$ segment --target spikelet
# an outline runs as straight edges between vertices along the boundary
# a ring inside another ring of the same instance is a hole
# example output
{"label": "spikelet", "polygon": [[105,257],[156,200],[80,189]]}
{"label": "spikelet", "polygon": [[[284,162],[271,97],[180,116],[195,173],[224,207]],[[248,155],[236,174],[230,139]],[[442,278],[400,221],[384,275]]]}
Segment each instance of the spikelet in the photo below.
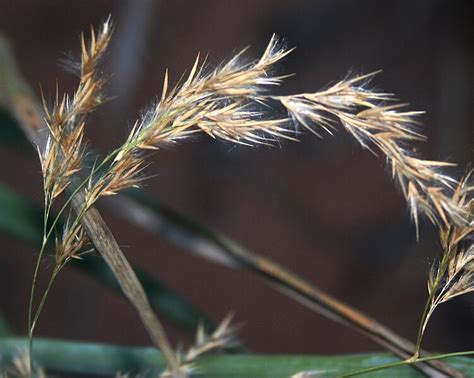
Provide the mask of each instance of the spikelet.
{"label": "spikelet", "polygon": [[221,322],[214,332],[209,335],[206,333],[202,324],[199,325],[197,330],[195,344],[191,346],[186,354],[185,361],[190,362],[194,360],[201,355],[211,351],[227,349],[236,345],[237,342],[235,337],[236,327],[231,325],[233,318],[233,313],[229,313]]}
{"label": "spikelet", "polygon": [[[238,345],[238,343],[235,335],[237,327],[232,325],[234,313],[229,313],[224,318],[212,334],[207,334],[204,329],[204,326],[200,323],[197,329],[195,343],[188,350],[184,357],[179,353],[177,354],[177,358],[180,362],[181,369],[179,373],[184,377],[186,377],[196,370],[194,363],[196,359],[204,354],[220,350],[224,350]],[[170,371],[167,370],[160,375],[161,378],[169,378],[176,377],[176,372],[174,376]]]}
{"label": "spikelet", "polygon": [[66,189],[70,182],[72,175],[79,171],[85,151],[82,145],[82,132],[83,124],[77,128],[75,132],[63,138],[65,147],[63,150],[60,145],[52,136],[48,137],[45,147],[41,152],[38,148],[43,176],[43,183],[45,194],[50,201],[56,198]]}
{"label": "spikelet", "polygon": [[90,246],[91,243],[80,222],[75,218],[70,213],[60,235],[56,237],[55,250],[56,268],[59,269],[71,258],[80,259],[79,253],[84,251],[85,247]]}

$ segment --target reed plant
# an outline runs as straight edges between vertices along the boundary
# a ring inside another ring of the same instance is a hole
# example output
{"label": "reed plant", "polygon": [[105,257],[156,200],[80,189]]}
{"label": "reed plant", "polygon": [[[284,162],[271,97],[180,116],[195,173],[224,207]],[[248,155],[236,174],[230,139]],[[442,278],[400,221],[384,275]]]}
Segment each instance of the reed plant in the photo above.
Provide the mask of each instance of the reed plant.
{"label": "reed plant", "polygon": [[[123,143],[103,157],[98,157],[88,166],[89,145],[85,135],[89,115],[107,100],[102,90],[108,82],[101,63],[112,37],[113,26],[109,17],[96,31],[92,28],[89,37],[82,35],[80,61],[70,65],[78,74],[79,84],[72,95],[57,93],[51,104],[43,97],[45,120],[47,131],[44,142],[36,144],[43,175],[44,205],[43,236],[34,271],[28,312],[29,372],[40,371],[34,367],[34,333],[49,293],[60,272],[72,261],[94,252],[101,254],[112,269],[122,289],[137,310],[152,339],[166,359],[167,369],[162,376],[187,377],[199,362],[197,358],[208,351],[229,347],[236,339],[228,316],[210,335],[199,327],[195,344],[185,354],[175,351],[132,269],[118,247],[111,241],[110,232],[98,218],[91,219],[96,202],[131,188],[139,188],[148,175],[148,156],[166,145],[175,145],[200,134],[229,143],[254,147],[298,140],[307,132],[321,138],[326,134],[333,135],[337,127],[345,130],[365,149],[386,159],[391,174],[407,203],[419,238],[419,223],[426,219],[439,229],[441,250],[430,271],[428,282],[428,297],[413,351],[403,363],[410,364],[421,361],[420,350],[424,334],[432,314],[439,305],[474,290],[474,249],[472,245],[474,212],[472,174],[469,170],[464,177],[456,178],[450,171],[455,163],[423,159],[414,145],[425,140],[419,120],[422,112],[409,110],[391,94],[371,89],[371,83],[376,73],[349,76],[316,92],[285,95],[272,95],[271,88],[282,84],[288,76],[274,75],[275,68],[292,50],[284,47],[278,37],[273,36],[259,60],[246,60],[244,50],[214,68],[198,55],[188,74],[173,85],[166,71],[160,96],[134,124]],[[54,241],[54,258],[45,291],[38,293],[37,283],[50,243]]]}

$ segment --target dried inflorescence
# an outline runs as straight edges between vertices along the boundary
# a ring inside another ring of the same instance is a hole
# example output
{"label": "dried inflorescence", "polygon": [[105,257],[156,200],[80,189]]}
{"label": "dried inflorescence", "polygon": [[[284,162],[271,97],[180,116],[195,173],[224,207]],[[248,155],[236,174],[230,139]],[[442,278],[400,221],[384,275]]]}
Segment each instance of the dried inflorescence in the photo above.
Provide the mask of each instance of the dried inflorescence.
{"label": "dried inflorescence", "polygon": [[[84,180],[80,181],[86,192],[84,208],[67,225],[57,244],[57,261],[61,263],[74,256],[88,242],[80,224],[81,217],[102,196],[113,195],[127,188],[139,186],[144,179],[143,171],[146,167],[146,152],[198,133],[204,133],[214,138],[245,145],[271,145],[280,139],[296,140],[299,135],[298,125],[320,136],[320,129],[331,134],[339,122],[364,148],[374,151],[374,146],[388,159],[394,179],[398,182],[408,203],[418,232],[419,217],[421,213],[441,229],[444,254],[439,265],[431,272],[430,297],[439,303],[472,290],[473,267],[472,228],[472,186],[468,186],[468,179],[458,181],[441,170],[454,164],[444,162],[425,160],[416,155],[411,144],[426,139],[418,130],[416,119],[420,112],[404,111],[392,95],[371,90],[367,84],[374,74],[345,79],[319,92],[282,96],[272,96],[268,94],[269,87],[279,85],[285,77],[271,74],[274,65],[292,51],[283,48],[274,35],[260,59],[253,62],[242,62],[243,51],[213,70],[208,69],[198,56],[187,78],[169,90],[169,79],[166,71],[160,100],[135,123],[125,142],[101,161],[96,163]],[[72,98],[58,96],[52,110],[46,109],[47,122],[51,135],[46,146],[40,153],[43,170],[46,197],[51,201],[65,190],[81,168],[85,151],[83,139],[86,116],[103,101],[101,90],[105,82],[98,69],[98,64],[110,40],[111,26],[107,20],[97,34],[92,30],[89,45],[83,36],[79,86]],[[181,369],[186,372],[191,368],[188,363],[203,352],[226,344],[229,340],[228,324],[224,323],[213,336],[205,336],[201,329],[197,345],[190,350]],[[271,109],[276,103],[288,112],[288,117],[280,115]],[[439,285],[443,280],[447,283],[439,293]]]}
{"label": "dried inflorescence", "polygon": [[[222,351],[237,346],[238,342],[236,336],[237,327],[232,324],[234,314],[229,312],[214,331],[210,334],[206,333],[204,327],[201,323],[197,329],[195,342],[188,350],[184,356],[178,353],[177,357],[181,365],[181,372],[183,376],[187,376],[196,370],[194,364],[195,360],[199,357],[210,352]],[[175,376],[169,371],[167,370],[160,375],[161,378],[171,378]]]}
{"label": "dried inflorescence", "polygon": [[[318,128],[332,133],[337,121],[365,148],[372,150],[375,145],[389,160],[393,176],[398,182],[409,205],[417,230],[421,213],[436,225],[466,225],[467,217],[466,211],[452,201],[451,193],[457,181],[440,170],[454,164],[421,159],[412,151],[410,143],[425,140],[424,136],[417,130],[415,117],[422,112],[399,110],[403,105],[396,102],[392,95],[373,91],[367,88],[366,82],[373,74],[343,80],[323,91],[287,96],[271,96],[267,94],[268,86],[279,85],[285,77],[269,75],[273,66],[291,51],[281,48],[274,35],[262,57],[256,62],[240,63],[242,53],[238,54],[228,62],[208,73],[204,73],[205,65],[200,63],[198,57],[186,81],[175,87],[168,93],[168,74],[165,75],[161,99],[141,120],[137,121],[124,144],[119,148],[107,173],[95,179],[89,190],[91,203],[95,202],[100,196],[114,194],[125,188],[138,186],[143,179],[141,174],[145,165],[144,151],[157,148],[162,144],[174,142],[194,133],[203,132],[212,137],[246,145],[273,144],[278,138],[296,139],[299,134],[293,123],[299,124],[318,135]],[[276,100],[287,109],[290,119],[278,117],[268,109]]]}
{"label": "dried inflorescence", "polygon": [[260,103],[267,101],[264,96],[265,86],[278,84],[282,78],[270,76],[269,71],[272,65],[286,56],[289,52],[278,47],[277,38],[273,37],[261,58],[255,62],[244,64],[239,62],[242,52],[228,62],[208,73],[203,74],[205,63],[200,63],[199,54],[187,79],[180,85],[168,91],[169,82],[167,72],[164,80],[161,98],[151,110],[147,111],[142,119],[136,122],[124,144],[117,150],[112,163],[106,173],[96,178],[89,186],[89,202],[93,203],[102,195],[114,194],[126,188],[138,186],[143,179],[141,174],[145,165],[144,151],[153,150],[164,144],[173,142],[198,132],[203,132],[212,137],[246,145],[261,144],[268,144],[281,137],[291,139],[292,130],[286,129],[287,119],[269,119],[268,111],[263,111]]}
{"label": "dried inflorescence", "polygon": [[52,200],[60,195],[70,183],[73,175],[81,169],[85,152],[83,141],[85,118],[88,114],[95,110],[97,106],[103,102],[103,98],[100,92],[105,82],[98,71],[98,65],[109,43],[111,36],[111,25],[108,19],[97,33],[91,28],[90,44],[86,44],[84,35],[82,35],[82,51],[80,69],[80,84],[71,99],[68,95],[63,95],[60,100],[57,92],[56,99],[51,109],[44,103],[47,124],[50,132],[46,145],[39,153],[44,179],[44,189],[47,197]]}
{"label": "dried inflorescence", "polygon": [[87,251],[86,247],[90,246],[91,243],[80,222],[78,222],[70,215],[67,219],[66,223],[63,228],[62,233],[56,237],[55,245],[56,267],[57,269],[61,269],[64,264],[71,258],[80,259],[79,253],[83,254]]}
{"label": "dried inflorescence", "polygon": [[[332,133],[336,120],[364,147],[370,149],[375,145],[389,159],[393,175],[401,187],[418,230],[420,212],[437,225],[465,225],[467,213],[451,200],[451,192],[457,181],[439,170],[453,164],[422,159],[414,155],[408,144],[425,139],[416,129],[414,117],[421,112],[400,111],[401,104],[396,103],[390,94],[371,91],[365,84],[372,75],[343,80],[323,91],[287,96],[267,96],[268,87],[280,84],[285,77],[270,75],[273,65],[292,52],[281,47],[274,35],[261,58],[255,62],[241,63],[243,51],[224,64],[205,74],[205,62],[201,63],[198,56],[186,80],[168,92],[169,82],[166,72],[161,98],[151,110],[147,111],[142,119],[136,122],[124,144],[111,154],[112,161],[103,173],[90,176],[87,202],[90,207],[102,196],[115,194],[123,189],[139,186],[143,179],[143,170],[146,165],[144,152],[202,131],[212,137],[246,145],[271,144],[280,138],[296,139],[298,133],[287,118],[277,117],[268,110],[270,101],[280,102],[288,111],[290,119],[318,135],[319,128]],[[100,90],[104,82],[97,70],[97,65],[110,39],[110,25],[106,21],[97,36],[92,30],[89,46],[82,38],[81,82],[72,101],[65,96],[61,102],[57,101],[52,112],[48,112],[48,122],[52,135],[42,158],[45,184],[55,198],[69,184],[70,176],[79,170],[84,152],[82,145],[84,124],[82,116],[93,110],[101,102]]]}
{"label": "dried inflorescence", "polygon": [[[39,152],[44,181],[44,189],[47,208],[69,186],[75,174],[81,170],[86,150],[84,143],[84,131],[87,115],[95,110],[103,101],[101,90],[105,82],[98,69],[99,62],[103,56],[110,41],[112,29],[110,20],[106,20],[97,33],[91,28],[90,40],[88,44],[83,33],[81,37],[81,62],[79,66],[80,82],[72,98],[65,94],[60,99],[57,91],[56,99],[50,110],[43,99],[46,118],[45,120],[49,130],[49,136],[45,146]],[[61,235],[56,238],[56,267],[60,267],[63,262],[68,258],[74,257],[89,241],[78,220],[72,220],[70,215]]]}
{"label": "dried inflorescence", "polygon": [[439,305],[461,295],[474,291],[474,247],[472,243],[474,238],[474,187],[472,183],[472,170],[459,181],[451,196],[451,202],[466,214],[466,223],[461,225],[455,224],[440,225],[440,237],[442,252],[438,260],[434,262],[429,272],[428,287],[429,296],[420,322],[415,353],[411,359],[415,359],[418,355],[425,330],[432,314]]}
{"label": "dried inflorescence", "polygon": [[202,355],[211,351],[228,349],[237,345],[236,332],[236,327],[231,324],[233,319],[233,313],[229,313],[221,322],[212,334],[207,334],[202,324],[200,324],[197,330],[195,344],[191,346],[185,356],[185,361],[189,363]]}
{"label": "dried inflorescence", "polygon": [[456,183],[455,179],[440,171],[441,168],[455,165],[450,163],[420,159],[410,148],[410,143],[425,140],[424,136],[417,131],[415,118],[420,112],[398,110],[404,105],[395,102],[391,94],[370,91],[364,83],[371,75],[367,75],[341,81],[321,92],[280,97],[278,98],[287,109],[291,117],[306,128],[316,133],[321,128],[332,134],[336,120],[365,148],[372,151],[372,146],[376,146],[387,158],[390,163],[393,177],[397,180],[410,207],[411,213],[418,231],[419,213],[424,214],[433,224],[446,226],[451,224],[466,225],[468,213],[453,200],[451,194]]}
{"label": "dried inflorescence", "polygon": [[472,184],[472,171],[461,180],[456,188],[452,197],[452,201],[465,211],[468,215],[468,223],[464,226],[455,225],[445,226],[440,229],[440,238],[442,250],[442,254],[438,262],[433,265],[430,271],[428,284],[428,288],[430,296],[430,314],[440,304],[460,295],[465,294],[474,290],[474,247],[472,243],[474,238],[474,197],[473,199],[474,187]]}
{"label": "dried inflorescence", "polygon": [[[82,54],[79,69],[80,82],[73,96],[63,95],[61,99],[57,90],[54,105],[49,109],[43,96],[45,112],[45,121],[49,130],[48,136],[45,145],[38,146],[38,152],[41,164],[43,176],[43,187],[45,195],[44,224],[44,232],[42,245],[36,263],[30,297],[28,315],[28,332],[30,340],[30,356],[32,352],[32,341],[33,333],[50,288],[59,272],[71,258],[77,258],[80,252],[90,242],[81,225],[81,217],[87,209],[84,209],[74,216],[70,214],[61,234],[56,238],[55,253],[55,264],[49,283],[35,312],[33,314],[33,304],[37,279],[42,258],[49,240],[62,213],[66,210],[78,188],[74,188],[73,194],[68,198],[50,227],[49,218],[53,203],[70,185],[73,180],[77,180],[77,173],[81,170],[86,150],[84,143],[84,131],[87,115],[96,109],[104,100],[100,92],[105,82],[98,69],[98,65],[110,41],[111,35],[111,24],[108,20],[102,24],[97,34],[92,27],[90,41],[87,45],[84,34],[81,39]],[[30,357],[30,370],[33,363]]]}

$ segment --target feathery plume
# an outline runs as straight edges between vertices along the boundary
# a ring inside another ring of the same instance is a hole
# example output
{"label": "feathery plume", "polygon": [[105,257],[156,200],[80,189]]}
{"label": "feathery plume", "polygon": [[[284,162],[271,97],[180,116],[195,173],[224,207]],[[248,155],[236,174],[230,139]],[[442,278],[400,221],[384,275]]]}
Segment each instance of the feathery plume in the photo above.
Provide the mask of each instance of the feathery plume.
{"label": "feathery plume", "polygon": [[[80,224],[81,216],[102,196],[113,195],[126,188],[139,186],[144,179],[143,171],[146,167],[146,152],[198,133],[204,133],[213,138],[245,145],[271,145],[281,138],[295,140],[298,133],[295,123],[319,136],[322,130],[332,135],[337,122],[356,139],[361,146],[373,152],[374,146],[385,155],[390,164],[393,178],[398,182],[407,201],[418,233],[420,213],[440,228],[444,252],[441,261],[431,270],[429,283],[430,299],[427,315],[424,319],[422,331],[432,311],[440,303],[473,290],[473,269],[474,251],[472,247],[472,186],[468,186],[468,178],[459,182],[441,170],[454,164],[421,159],[410,148],[410,144],[426,139],[416,128],[416,118],[421,112],[399,110],[405,105],[397,103],[391,94],[372,91],[365,84],[374,74],[343,80],[322,91],[283,96],[271,96],[267,94],[268,87],[280,84],[285,77],[271,75],[272,66],[292,51],[281,47],[274,35],[260,59],[249,63],[242,62],[243,50],[225,63],[206,73],[206,63],[198,55],[187,78],[169,90],[169,79],[166,71],[161,97],[143,117],[135,123],[125,142],[95,166],[83,184],[87,183],[85,204],[75,219],[69,219],[56,245],[56,263],[60,266],[78,253],[89,242]],[[104,101],[101,90],[105,82],[97,67],[111,38],[111,25],[108,19],[97,33],[92,29],[89,44],[82,35],[81,42],[80,84],[72,97],[56,95],[56,100],[51,110],[45,105],[46,120],[51,136],[40,154],[46,197],[49,203],[67,188],[72,178],[81,168],[86,147],[83,142],[86,116]],[[230,326],[231,316],[226,318],[212,335],[206,335],[202,327],[198,329],[196,344],[187,352],[182,365],[179,356],[175,359],[166,339],[164,351],[170,363],[170,372],[164,372],[162,376],[186,376],[193,369],[191,361],[206,352],[228,346],[233,340],[233,330]],[[287,109],[288,117],[279,116],[270,110],[275,101]]]}
{"label": "feathery plume", "polygon": [[452,200],[450,195],[457,181],[439,169],[455,165],[450,163],[427,160],[417,157],[409,148],[409,143],[426,139],[415,128],[417,121],[413,118],[422,113],[414,111],[399,111],[403,104],[393,103],[394,99],[391,94],[372,91],[366,88],[365,82],[375,74],[371,74],[341,81],[320,92],[276,97],[287,110],[292,119],[320,137],[318,128],[332,134],[336,120],[358,141],[361,146],[373,152],[372,146],[376,146],[387,158],[391,166],[392,175],[399,184],[410,207],[411,214],[416,226],[418,235],[419,213],[424,214],[430,221],[439,226],[452,224],[466,225],[468,215],[465,210]]}
{"label": "feathery plume", "polygon": [[459,225],[466,224],[467,213],[452,201],[450,195],[457,181],[440,170],[455,164],[421,159],[409,147],[409,143],[426,140],[424,136],[417,131],[415,118],[422,112],[399,110],[405,105],[397,103],[391,94],[377,92],[367,89],[365,84],[374,74],[343,80],[323,91],[285,96],[266,96],[268,85],[279,85],[285,76],[270,76],[271,67],[292,51],[281,47],[274,35],[259,61],[247,63],[240,62],[243,51],[224,64],[208,73],[203,73],[206,64],[201,64],[198,56],[186,80],[168,92],[168,73],[165,74],[161,99],[142,119],[136,122],[126,141],[117,152],[107,175],[98,177],[90,189],[91,204],[102,195],[114,194],[125,188],[138,186],[143,179],[141,175],[145,166],[143,151],[156,149],[164,143],[171,143],[190,135],[202,132],[212,137],[246,145],[272,144],[279,138],[296,140],[297,131],[291,127],[289,119],[280,117],[272,118],[265,107],[271,101],[278,101],[287,109],[290,119],[319,136],[318,128],[332,134],[336,120],[365,148],[371,150],[375,146],[386,156],[391,166],[392,175],[399,184],[408,203],[418,233],[420,214],[424,214],[430,221],[437,225],[454,223]]}
{"label": "feathery plume", "polygon": [[145,166],[144,151],[158,149],[162,144],[172,143],[195,133],[202,132],[212,137],[244,145],[272,144],[278,138],[294,139],[290,135],[293,131],[286,129],[287,119],[269,119],[269,113],[262,110],[262,105],[266,100],[264,94],[266,90],[265,86],[279,84],[283,78],[270,75],[272,65],[284,58],[290,51],[280,47],[277,38],[273,36],[259,61],[247,63],[240,62],[244,50],[224,64],[208,73],[204,73],[205,61],[201,63],[199,54],[186,80],[168,91],[169,84],[168,73],[165,74],[161,98],[133,127],[126,141],[116,152],[112,163],[105,173],[94,179],[89,186],[89,203],[94,203],[101,195],[112,195],[125,188],[138,186],[143,179],[141,175]]}

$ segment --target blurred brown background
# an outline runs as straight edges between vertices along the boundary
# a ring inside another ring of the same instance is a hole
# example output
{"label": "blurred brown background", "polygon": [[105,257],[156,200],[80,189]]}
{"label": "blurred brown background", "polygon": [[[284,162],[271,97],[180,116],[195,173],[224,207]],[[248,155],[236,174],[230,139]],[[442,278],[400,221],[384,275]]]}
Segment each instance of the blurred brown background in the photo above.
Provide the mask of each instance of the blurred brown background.
{"label": "blurred brown background", "polygon": [[[258,57],[274,31],[297,49],[278,68],[284,73],[297,73],[278,92],[287,93],[316,90],[348,74],[384,69],[374,80],[374,86],[394,93],[413,108],[428,111],[423,118],[430,141],[421,148],[425,157],[460,162],[461,172],[473,159],[473,1],[465,1],[193,1],[0,1],[0,28],[10,39],[21,69],[32,87],[39,93],[39,82],[46,94],[53,94],[57,77],[61,90],[71,91],[76,80],[57,63],[67,52],[78,53],[80,33],[112,14],[116,27],[115,39],[105,66],[107,72],[114,74],[107,94],[116,98],[98,111],[88,129],[92,147],[105,152],[121,140],[139,113],[160,91],[165,68],[169,67],[173,82],[192,64],[197,52],[209,53],[211,65],[217,63],[250,44],[249,56]],[[436,234],[425,222],[418,244],[404,201],[390,179],[385,162],[362,150],[343,131],[321,140],[306,134],[300,143],[282,143],[281,147],[253,149],[215,142],[204,137],[159,152],[155,155],[145,190],[190,217],[229,236],[254,251],[273,258],[334,295],[373,316],[406,337],[414,339],[425,298],[427,269],[438,250]],[[352,353],[381,349],[369,340],[316,314],[267,287],[253,275],[218,267],[199,259],[153,235],[125,223],[104,211],[105,218],[130,259],[183,295],[216,321],[233,309],[239,322],[245,322],[240,335],[251,350],[262,353]],[[126,344],[151,344],[134,310],[119,296],[69,268],[56,283],[41,319],[38,335]],[[19,335],[26,332],[27,303],[35,250],[8,236],[0,234],[0,308]],[[435,350],[452,351],[474,348],[473,295],[460,298],[440,308],[429,326],[425,346]],[[0,180],[42,204],[40,165],[2,147],[0,154]],[[167,323],[173,342],[189,343],[190,337]]]}

